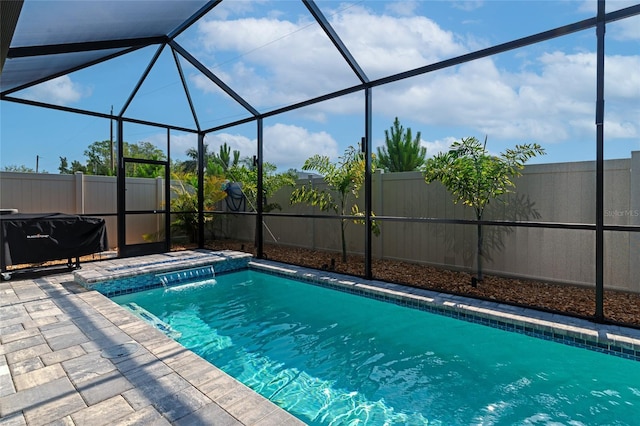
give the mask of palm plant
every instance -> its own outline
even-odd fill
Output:
[[[321,174],[328,186],[328,190],[321,190],[314,187],[310,184],[301,186],[293,191],[290,198],[291,204],[304,203],[319,207],[321,211],[332,211],[337,215],[341,216],[340,223],[342,255],[342,262],[347,261],[345,231],[349,219],[345,217],[350,205],[351,215],[361,219],[354,219],[355,223],[362,223],[363,214],[355,203],[364,182],[365,172],[365,162],[364,155],[351,146],[346,149],[344,156],[340,157],[338,163],[332,163],[328,156],[315,155],[306,160],[302,168],[306,171],[315,171]],[[374,221],[373,232],[378,236],[379,230]],[[351,196],[355,201],[351,205]]]
[[[193,173],[183,172],[174,173],[171,185],[172,190],[175,195],[171,202],[171,209],[174,219],[172,223],[172,228],[185,233],[190,242],[195,242],[197,238],[198,228],[198,184],[197,175]],[[204,211],[211,211],[215,209],[215,204],[226,197],[226,193],[222,190],[224,178],[217,176],[209,175],[204,177]],[[204,217],[205,222],[205,226],[209,224],[213,221],[213,216],[207,215]]]

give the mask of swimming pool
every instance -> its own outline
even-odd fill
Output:
[[[640,363],[616,357],[357,296],[250,270],[217,276],[215,284],[190,283],[166,289],[161,288],[113,297],[122,306],[137,306],[166,325],[177,341],[309,424],[314,425],[351,424],[551,424],[636,424],[640,416]]]

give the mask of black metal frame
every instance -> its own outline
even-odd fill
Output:
[[[158,44],[159,48],[117,117],[118,130],[118,246],[123,247],[125,242],[124,223],[125,212],[124,187],[124,163],[130,160],[123,157],[123,123],[128,122],[166,128],[168,133],[173,130],[198,134],[198,182],[199,247],[204,246],[204,195],[203,191],[204,159],[204,138],[206,134],[255,121],[257,137],[258,194],[263,193],[263,119],[357,92],[363,92],[365,97],[363,150],[366,162],[365,175],[365,277],[372,278],[371,258],[372,208],[371,191],[372,88],[414,77],[589,29],[595,28],[597,39],[597,73],[596,77],[597,95],[595,111],[596,137],[596,224],[493,221],[480,221],[482,225],[583,230],[595,231],[596,240],[595,268],[596,304],[594,317],[598,321],[604,321],[603,303],[604,295],[604,231],[640,232],[640,226],[613,226],[604,224],[604,65],[605,27],[607,23],[640,15],[640,4],[605,14],[605,0],[598,0],[597,16],[546,31],[375,80],[371,82],[313,0],[301,0],[361,82],[353,86],[284,107],[262,112],[258,111],[175,41],[176,37],[222,1],[217,0],[209,2],[175,30],[166,36],[135,39],[9,49],[9,58],[75,51],[122,48],[120,52],[1,93],[0,98],[8,101],[98,117],[112,119],[112,115],[15,98],[10,94],[50,79],[111,59],[149,45]],[[166,45],[170,46],[197,129],[192,129],[141,120],[123,116],[127,109]],[[249,112],[249,117],[206,129],[201,129],[182,71],[178,55],[185,59]],[[256,240],[258,257],[263,257],[263,217],[274,216],[282,217],[329,218],[321,215],[300,215],[264,213],[262,203],[257,203],[256,222],[258,229]],[[479,221],[438,218],[417,218],[376,216],[376,221],[401,221],[477,225]],[[342,216],[331,216],[338,220]],[[166,211],[169,220],[169,207]],[[170,177],[165,174],[168,183]]]

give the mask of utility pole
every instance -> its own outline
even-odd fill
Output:
[[[39,155],[36,155],[36,165],[35,172],[38,173],[39,167]]]

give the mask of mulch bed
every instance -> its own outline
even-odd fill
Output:
[[[372,266],[374,279],[431,290],[539,309],[593,320],[595,309],[595,289],[586,287],[486,275],[481,283],[475,288],[471,286],[471,274],[423,265],[399,261],[374,259]],[[356,276],[364,276],[364,260],[362,256],[349,256],[346,263],[341,262],[340,253],[289,247],[272,244],[265,244],[264,252],[266,259],[318,269],[329,269],[339,273]],[[604,301],[605,322],[640,328],[640,294],[613,290],[605,290]],[[254,252],[253,244],[229,240],[215,240],[208,248],[216,250],[225,249],[249,252]],[[40,266],[63,265],[67,261],[47,262]],[[100,260],[94,256],[81,257],[82,262]],[[173,246],[174,250],[193,248],[184,246]],[[14,271],[19,270],[26,265],[8,268]]]
[[[373,275],[375,279],[443,292],[523,306],[585,318],[593,319],[595,312],[595,289],[579,286],[543,282],[486,275],[481,283],[475,288],[471,286],[471,274],[400,261],[373,259],[372,264]],[[341,253],[320,251],[269,244],[265,244],[264,251],[266,258],[276,261],[319,269],[332,269],[340,273],[357,276],[364,276],[364,260],[362,256],[349,256],[346,263],[341,262]],[[640,328],[640,294],[605,289],[604,311],[605,321]],[[253,251],[252,244],[225,240],[215,240],[210,248],[215,249],[228,249],[249,252]]]

